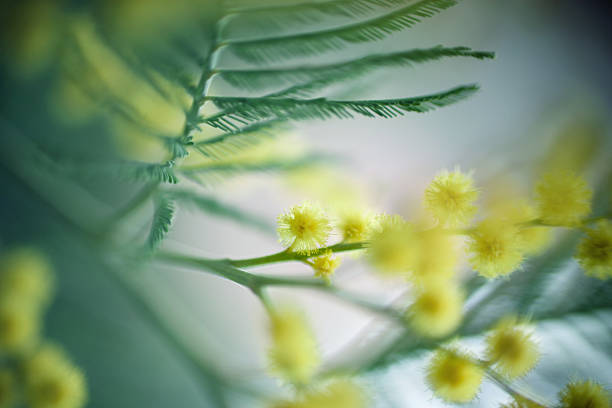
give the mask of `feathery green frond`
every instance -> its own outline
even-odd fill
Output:
[[[467,85],[454,88],[440,93],[410,98],[382,100],[363,100],[353,101],[331,100],[324,98],[302,100],[289,98],[247,98],[225,97],[210,97],[220,109],[227,111],[203,119],[203,123],[225,130],[237,129],[241,125],[272,118],[278,118],[298,120],[339,118],[344,119],[359,115],[367,117],[391,118],[403,115],[407,112],[425,112],[457,102],[468,97],[478,90],[478,85]]]
[[[220,159],[239,152],[246,148],[256,145],[265,139],[273,138],[277,135],[283,121],[274,119],[269,121],[260,122],[229,132],[203,140],[195,144],[194,148],[205,156],[215,159]]]
[[[386,14],[366,21],[335,28],[306,33],[273,38],[238,40],[229,40],[224,43],[239,57],[250,62],[261,63],[280,60],[288,58],[309,56],[332,50],[339,50],[348,44],[369,42],[380,40],[395,32],[411,27],[425,18],[429,17],[456,4],[457,0],[422,0]]]
[[[349,79],[353,79],[377,69],[389,67],[410,66],[419,63],[436,60],[446,57],[469,57],[482,60],[494,58],[494,52],[476,51],[466,47],[456,47],[448,48],[440,46],[424,49],[416,49],[395,53],[379,55],[371,55],[354,60],[319,66],[305,66],[281,69],[243,70],[223,70],[217,71],[221,78],[238,88],[252,90],[257,90],[268,87],[285,85],[297,82],[302,83],[268,96],[283,97],[293,97],[309,95],[313,92],[326,86]]]
[[[243,224],[249,226],[268,232],[273,231],[273,226],[254,215],[248,213],[240,209],[219,201],[211,196],[207,196],[188,190],[180,190],[167,193],[167,195],[177,202],[213,215],[227,218]]]
[[[173,158],[180,158],[185,157],[190,153],[187,149],[188,146],[192,146],[194,144],[191,136],[182,136],[177,138],[168,138],[164,139],[167,148]]]
[[[162,163],[150,163],[130,162],[120,163],[117,167],[120,176],[127,179],[135,181],[145,181],[149,182],[154,181],[175,184],[179,181],[178,180],[174,173],[175,162],[172,160]]]
[[[156,249],[163,240],[168,232],[172,224],[175,210],[174,203],[169,197],[162,195],[157,200],[152,222],[147,240],[147,247],[152,250]]]
[[[275,5],[247,5],[243,7],[230,7],[228,12],[233,15],[239,14],[232,20],[232,24],[247,24],[251,27],[258,29],[278,29],[291,28],[298,24],[317,23],[326,17],[359,17],[375,11],[380,8],[387,8],[405,4],[405,0],[331,0],[333,1],[319,2],[291,3]]]

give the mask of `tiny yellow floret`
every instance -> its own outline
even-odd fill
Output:
[[[25,389],[26,399],[30,407],[35,408],[80,408],[84,406],[87,400],[87,389],[85,377],[80,369],[71,362],[61,349],[51,345],[45,345],[30,358],[25,364]]]
[[[325,245],[332,229],[329,219],[323,210],[318,206],[308,202],[294,206],[278,217],[278,227],[277,229],[281,244],[296,252],[303,254],[309,254],[314,250]]]
[[[362,211],[354,209],[340,211],[338,224],[338,228],[342,234],[343,241],[347,243],[368,241],[377,227],[376,217],[368,211]]]
[[[434,354],[428,366],[426,379],[433,392],[440,398],[448,402],[463,403],[471,401],[477,394],[484,375],[483,369],[474,363],[471,358],[455,350],[438,349]]]
[[[6,353],[11,354],[21,354],[30,350],[35,346],[39,338],[41,323],[39,312],[28,302],[14,296],[4,296],[0,298],[0,354]]]
[[[591,204],[592,192],[583,178],[569,171],[554,173],[547,173],[540,180],[536,186],[536,201],[540,219],[546,224],[564,226],[575,226],[580,224],[581,219],[588,215],[591,210]]]
[[[379,217],[379,221],[380,229],[373,234],[371,239],[370,246],[367,252],[369,260],[381,273],[388,275],[406,275],[409,270],[413,268],[417,253],[416,238],[415,233],[411,225],[406,222],[403,218],[397,215],[391,216],[384,214]]]
[[[5,368],[0,370],[0,408],[10,408],[14,407],[17,399],[17,391],[15,377],[13,373]]]
[[[571,382],[561,391],[560,396],[561,408],[610,408],[610,393],[599,384],[590,380],[585,381],[575,381]]]
[[[519,233],[519,229],[513,224],[503,221],[493,219],[489,219],[480,223],[469,235],[468,251],[471,255],[470,262],[473,268],[481,275],[488,278],[493,278],[509,274],[520,266],[523,259],[524,244]]]
[[[581,242],[578,247],[576,257],[587,275],[602,279],[607,279],[612,278],[612,223],[608,220],[602,220],[597,223],[595,228],[588,229],[586,233],[587,235]]]
[[[340,258],[334,256],[333,252],[328,250],[322,255],[318,257],[314,258],[312,263],[315,277],[321,278],[328,282],[341,262]]]
[[[525,375],[534,367],[538,360],[539,354],[537,345],[526,328],[522,327],[515,316],[511,316],[501,320],[494,328],[486,338],[486,358],[492,364],[499,373],[508,378],[513,379]]]
[[[271,337],[271,347],[268,354],[271,371],[281,378],[289,382],[299,384],[308,384],[318,368],[320,361],[320,357],[314,335],[303,314],[294,309],[285,308],[280,310],[272,312],[270,329]]]
[[[302,395],[297,398],[293,401],[283,401],[273,404],[271,408],[366,408],[368,404],[367,396],[364,390],[352,381],[348,379],[335,379],[326,384],[322,387],[318,387],[313,389],[309,389]]]
[[[0,256],[0,296],[13,296],[21,298],[35,305],[45,306],[50,299],[52,290],[52,272],[50,264],[46,257],[40,252],[32,248],[23,247],[11,249]]]
[[[430,337],[438,337],[446,335],[453,331],[459,324],[462,318],[463,294],[459,287],[455,284],[451,282],[442,283],[441,282],[428,285],[418,291],[414,302],[407,311],[407,318],[410,324],[419,334]]]
[[[477,199],[479,194],[475,187],[471,175],[463,173],[458,169],[452,172],[445,170],[438,174],[426,189],[424,202],[425,207],[440,225],[448,227],[456,227],[463,226],[469,223],[475,214],[477,209],[474,203]]]

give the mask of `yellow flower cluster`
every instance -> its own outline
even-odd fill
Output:
[[[86,403],[87,389],[84,376],[80,370],[70,362],[66,355],[57,346],[41,345],[40,332],[42,321],[42,315],[51,298],[53,277],[51,266],[42,253],[30,248],[15,248],[0,255],[0,356],[8,355],[23,367],[23,375],[16,376],[12,368],[0,367],[0,408],[9,408],[22,399],[21,390],[25,392],[25,399],[31,408],[80,408]]]
[[[470,262],[475,270],[485,277],[490,278],[507,275],[519,267],[523,259],[523,242],[519,233],[519,229],[514,224],[494,219],[487,219],[479,224],[469,235],[469,243],[468,250],[471,255]]]
[[[325,213],[321,207],[315,204],[308,202],[294,206],[278,217],[278,226],[277,230],[281,244],[287,247],[291,250],[303,254],[309,254],[326,244],[332,229],[329,217]]]
[[[598,222],[595,228],[587,230],[585,239],[579,245],[576,257],[587,275],[593,276],[600,279],[612,278],[612,223],[608,220],[603,220]]]
[[[575,381],[571,382],[561,391],[560,396],[561,408],[610,408],[610,393],[604,389],[601,385],[589,380],[585,381]]]
[[[280,401],[273,404],[270,408],[366,408],[368,405],[368,400],[365,391],[351,380],[343,378],[333,380],[328,383],[321,386],[309,389],[292,401]]]
[[[480,194],[474,186],[473,180],[471,176],[457,169],[451,173],[445,170],[435,177],[425,191],[425,207],[441,225],[449,227],[459,227],[468,224],[476,213],[477,208],[474,204]]]
[[[524,326],[520,324],[517,318],[512,315],[501,320],[486,338],[487,347],[486,352],[487,361],[494,366],[497,371],[509,379],[513,379],[525,375],[534,367],[538,360],[539,356],[537,345],[532,338],[531,335]]]
[[[312,265],[314,272],[315,277],[321,278],[329,283],[331,277],[341,262],[340,258],[334,256],[332,251],[328,250],[322,255],[313,259]]]
[[[300,384],[306,384],[310,382],[319,366],[320,357],[314,335],[303,314],[296,310],[289,307],[273,311],[270,315],[270,330],[272,346],[269,351],[270,368],[272,372],[288,382]]]
[[[468,402],[475,398],[477,394],[484,376],[484,370],[478,365],[473,360],[470,356],[455,349],[447,349],[441,348],[435,352],[427,368],[427,374],[426,378],[427,382],[436,395],[447,402],[462,403]]]
[[[565,226],[576,226],[580,224],[581,219],[590,214],[592,193],[584,179],[570,171],[565,171],[560,173],[548,173],[543,176],[536,186],[536,201],[538,205],[540,219],[546,224]]]
[[[436,283],[427,285],[418,290],[413,304],[408,308],[406,316],[411,327],[422,335],[430,337],[441,337],[455,330],[461,321],[462,315],[463,297],[463,292],[457,285],[450,282],[444,283]]]

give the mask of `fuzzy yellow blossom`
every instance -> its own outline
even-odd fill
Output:
[[[0,369],[0,408],[11,408],[14,406],[17,399],[17,396],[15,380],[13,373],[7,369]]]
[[[525,375],[534,367],[538,360],[539,354],[537,345],[532,338],[530,333],[521,325],[516,317],[512,316],[503,319],[497,324],[486,338],[487,347],[486,352],[487,359],[501,374],[510,379],[513,379]]]
[[[576,257],[587,275],[593,276],[602,279],[612,278],[612,223],[608,220],[603,220],[598,222],[595,228],[588,229],[586,233],[587,235],[578,246]]]
[[[414,266],[417,252],[415,233],[411,225],[406,222],[403,218],[397,215],[392,216],[386,215],[379,216],[380,229],[372,235],[370,245],[367,252],[370,262],[381,272],[388,275],[405,274]]]
[[[52,345],[45,345],[27,360],[24,366],[25,370],[25,389],[26,399],[30,407],[35,408],[79,408],[84,406],[87,400],[87,389],[85,377],[80,369],[71,362],[61,349]]]
[[[419,333],[425,336],[432,337],[439,337],[450,333],[458,326],[462,318],[463,294],[459,287],[455,284],[450,282],[444,283],[440,282],[428,285],[418,291],[414,302],[408,310],[406,316],[411,326]]]
[[[415,259],[411,269],[411,279],[418,285],[426,285],[432,282],[448,280],[454,275],[458,261],[458,252],[452,235],[442,229],[436,228],[420,230],[416,232],[416,246],[417,246]]]
[[[585,381],[577,381],[571,382],[561,391],[560,396],[561,408],[610,408],[610,393],[600,385],[592,381],[589,380]]]
[[[531,221],[538,219],[538,213],[534,206],[529,203],[526,199],[519,198],[517,199],[506,199],[502,202],[498,203],[492,210],[493,218],[502,219],[517,226],[519,235],[522,241],[525,254],[535,255],[543,251],[551,241],[551,227],[538,225],[527,225]]]
[[[271,336],[271,347],[269,351],[269,359],[271,371],[283,379],[293,383],[304,384],[309,383],[318,367],[320,362],[320,357],[314,335],[303,314],[294,309],[285,308],[272,313],[270,330]]]
[[[52,290],[52,276],[51,267],[44,255],[35,249],[23,247],[10,250],[0,256],[0,296],[13,296],[21,298],[36,305],[46,305],[50,298]]]
[[[14,296],[4,296],[0,298],[0,353],[19,354],[28,351],[34,347],[39,338],[41,322],[38,310],[28,302]]]
[[[330,278],[333,274],[335,270],[339,265],[341,261],[338,257],[334,256],[332,251],[326,251],[324,254],[313,259],[312,264],[314,272],[315,277],[321,278],[329,282]]]
[[[296,252],[303,254],[309,254],[314,250],[325,245],[332,230],[329,218],[319,206],[309,202],[291,207],[288,211],[280,215],[277,220],[278,224],[277,232],[281,243],[285,246]]]
[[[478,391],[484,375],[483,369],[474,363],[470,357],[455,350],[438,349],[434,354],[427,368],[427,374],[426,379],[433,392],[439,397],[447,402],[462,403],[468,402],[475,398]]]
[[[504,221],[493,219],[487,219],[479,224],[469,235],[468,251],[470,254],[470,262],[473,268],[481,275],[488,278],[492,278],[507,275],[519,267],[523,259],[523,252],[524,246],[518,228],[514,225]]]
[[[271,408],[366,408],[368,405],[368,400],[365,391],[352,381],[345,379],[336,379],[321,387],[310,389],[293,401],[284,401],[273,404]]]
[[[575,226],[580,224],[581,219],[588,215],[591,210],[591,204],[592,192],[583,178],[569,171],[564,172],[548,173],[541,178],[536,187],[536,198],[540,219],[546,224],[565,226]]]
[[[339,216],[338,227],[341,233],[344,242],[363,242],[369,240],[372,234],[376,231],[378,224],[375,216],[369,212],[352,209],[350,210],[341,210]]]
[[[426,208],[437,222],[443,226],[454,227],[462,226],[468,224],[474,216],[477,209],[474,203],[478,197],[479,193],[475,187],[471,175],[463,173],[457,169],[451,173],[445,170],[438,174],[426,189],[424,203]]]

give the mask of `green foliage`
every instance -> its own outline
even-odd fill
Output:
[[[159,195],[156,200],[155,209],[146,244],[148,249],[153,250],[157,248],[163,240],[169,231],[173,221],[175,210],[174,201],[165,195]]]
[[[227,131],[238,129],[241,124],[272,118],[283,118],[297,120],[338,118],[343,119],[352,118],[355,114],[367,117],[374,117],[391,118],[403,115],[407,112],[417,112],[422,113],[454,103],[468,97],[478,90],[477,85],[466,85],[439,93],[412,98],[381,100],[363,100],[353,101],[331,100],[323,98],[304,100],[289,98],[252,98],[214,97],[213,100],[218,107],[229,112],[222,112],[204,120],[205,124]]]
[[[174,175],[174,169],[175,163],[172,159],[163,163],[148,163],[130,162],[119,164],[119,174],[132,181],[153,181],[174,184],[178,183],[178,178]]]
[[[272,86],[279,86],[299,82],[294,86],[275,94],[276,97],[303,97],[332,84],[357,78],[377,69],[392,67],[410,66],[414,64],[437,60],[446,57],[470,57],[478,59],[492,59],[495,53],[472,50],[466,47],[460,47],[446,48],[442,46],[437,46],[432,48],[422,49],[417,49],[401,52],[377,55],[370,55],[349,61],[345,61],[326,65],[305,66],[288,68],[252,70],[221,70],[217,73],[225,80],[237,88],[256,90]]]
[[[422,0],[415,3],[393,11],[381,16],[362,22],[351,24],[341,27],[300,34],[296,34],[273,38],[238,40],[230,40],[226,41],[232,51],[241,58],[247,61],[258,63],[277,61],[289,58],[315,55],[327,51],[340,49],[349,44],[362,43],[381,40],[393,33],[411,27],[424,19],[432,16],[456,4],[456,0]]]

